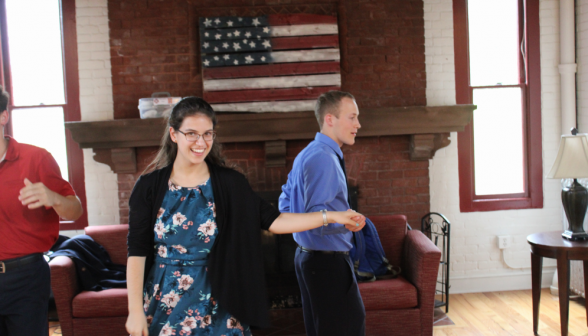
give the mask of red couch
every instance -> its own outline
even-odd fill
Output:
[[[437,247],[424,235],[419,231],[407,231],[405,215],[375,216],[370,217],[376,226],[387,256],[391,264],[402,267],[402,274],[398,278],[367,283],[361,283],[359,286],[366,310],[366,335],[371,336],[390,335],[401,336],[432,335],[434,297],[437,275],[441,254]],[[121,336],[128,335],[124,327],[127,315],[127,289],[111,289],[98,292],[80,291],[74,264],[68,257],[57,257],[50,262],[52,285],[63,336]],[[114,263],[126,265],[126,239],[129,225],[89,226],[84,231],[108,251]]]
[[[62,335],[67,336],[101,336],[106,335],[111,336],[128,335],[125,329],[125,324],[128,313],[127,294],[127,289],[111,289],[97,292],[87,291],[81,291],[73,261],[69,257],[59,256],[50,262],[52,288],[55,299]],[[106,249],[114,263],[127,265],[127,248],[126,239],[129,225],[109,225],[107,226],[94,226],[86,227],[85,232]]]
[[[433,335],[433,315],[435,290],[441,253],[439,249],[423,234],[418,230],[407,231],[407,218],[402,215],[369,216],[376,227],[382,244],[390,264],[402,267],[402,272],[399,278],[365,283],[360,283],[359,288],[363,299],[366,312],[366,336],[402,336]]]

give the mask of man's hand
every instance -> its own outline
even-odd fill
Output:
[[[42,182],[34,183],[30,182],[26,177],[24,180],[25,187],[20,190],[19,200],[22,202],[23,206],[26,206],[30,209],[36,209],[43,206],[49,207],[53,207],[56,203],[57,198],[56,193],[47,188]]]
[[[362,230],[365,225],[365,216],[362,215],[358,213],[357,216],[351,218],[356,222],[355,225],[345,224],[345,227],[349,230],[353,232],[356,232]],[[355,210],[348,209],[348,211],[353,211]]]
[[[33,183],[25,177],[24,181],[25,187],[20,190],[20,194],[18,198],[24,206],[26,206],[30,209],[36,209],[44,206],[48,208],[53,208],[59,217],[68,220],[77,220],[83,213],[81,202],[75,195],[63,196],[49,189],[42,182]]]

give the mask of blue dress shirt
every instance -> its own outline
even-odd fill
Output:
[[[325,209],[332,211],[345,211],[349,209],[347,186],[345,176],[338,157],[344,158],[341,149],[335,141],[323,134],[317,133],[314,140],[304,149],[298,155],[294,161],[292,170],[289,174],[287,183],[282,186],[282,193],[279,199],[279,212],[302,213],[315,212]],[[353,233],[340,224],[334,223],[318,228],[293,234],[294,239],[299,245],[312,250],[339,251],[349,251],[352,247],[351,241]]]

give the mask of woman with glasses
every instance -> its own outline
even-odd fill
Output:
[[[127,278],[129,315],[126,326],[131,336],[170,335],[251,335],[250,327],[265,327],[269,325],[268,310],[261,251],[260,230],[265,229],[277,234],[304,231],[333,223],[343,224],[352,231],[361,230],[366,219],[356,212],[322,212],[299,214],[281,213],[254,193],[243,175],[229,167],[221,153],[220,144],[215,141],[216,116],[211,106],[199,97],[188,97],[179,102],[173,109],[157,156],[148,168],[154,170],[138,178],[130,198]]]

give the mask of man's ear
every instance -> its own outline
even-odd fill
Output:
[[[0,126],[3,127],[7,124],[9,119],[9,115],[6,109],[0,113]]]
[[[331,114],[326,114],[324,118],[324,125],[327,125],[331,127],[333,126],[333,117],[335,117]]]

